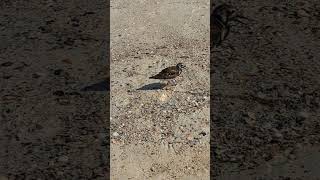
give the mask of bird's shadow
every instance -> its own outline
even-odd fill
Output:
[[[110,91],[110,84],[109,82],[111,81],[105,80],[103,81],[102,81],[98,83],[93,84],[85,87],[80,90],[82,91],[86,91],[84,92],[93,91]]]
[[[143,86],[136,90],[156,90],[163,89],[165,85],[166,84],[160,83],[150,83],[152,84],[148,84]]]

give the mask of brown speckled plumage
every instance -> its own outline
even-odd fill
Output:
[[[182,71],[182,70],[185,66],[181,63],[179,63],[175,66],[167,67],[157,74],[149,78],[152,79],[173,79],[180,75]]]

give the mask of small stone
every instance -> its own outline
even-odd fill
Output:
[[[151,166],[150,171],[155,172],[155,168],[153,166],[152,168]]]
[[[203,131],[199,133],[199,135],[206,136],[206,132]]]
[[[193,139],[193,137],[190,133],[187,137],[187,140],[192,141]]]
[[[194,106],[197,107],[200,105],[196,102],[194,102]]]
[[[111,142],[113,144],[119,144],[119,141],[118,141],[114,139],[112,139]]]
[[[119,133],[118,132],[114,132],[112,135],[115,137],[119,136]]]

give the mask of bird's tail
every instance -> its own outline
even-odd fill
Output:
[[[159,78],[158,75],[154,75],[154,76],[149,77],[149,79],[158,79]]]

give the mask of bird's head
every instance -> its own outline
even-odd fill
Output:
[[[218,19],[223,22],[226,23],[231,15],[235,13],[235,8],[233,6],[225,4],[223,4],[216,7],[217,8],[212,9],[212,11],[211,15],[213,15],[213,17]]]
[[[181,70],[187,67],[183,64],[181,63],[179,63],[176,65],[177,69]]]

